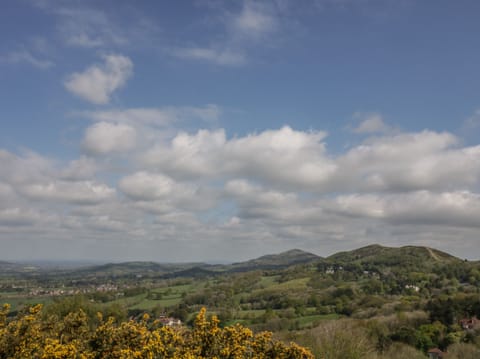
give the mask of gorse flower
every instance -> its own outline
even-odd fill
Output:
[[[272,335],[269,331],[256,334],[239,324],[223,328],[219,328],[219,319],[215,316],[208,318],[204,307],[197,316],[192,329],[183,327],[175,328],[163,326],[157,321],[151,321],[149,315],[144,315],[140,321],[133,320],[117,323],[113,317],[105,319],[99,314],[95,324],[89,322],[88,316],[81,310],[71,313],[60,319],[42,315],[42,305],[31,307],[27,312],[19,314],[14,319],[8,320],[9,305],[4,305],[0,312],[0,358],[41,359],[193,359],[241,359],[245,358],[266,359],[314,359],[310,351],[293,343],[287,344],[272,339]]]

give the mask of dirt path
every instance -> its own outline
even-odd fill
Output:
[[[431,250],[431,248],[426,247],[427,250],[431,256],[433,258],[438,261],[441,259]]]

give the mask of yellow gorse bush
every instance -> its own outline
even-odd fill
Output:
[[[8,321],[9,306],[5,305],[0,311],[0,359],[14,358],[27,359],[133,359],[137,358],[154,359],[158,358],[173,359],[239,359],[243,358],[268,359],[314,359],[310,351],[293,343],[287,344],[272,339],[272,334],[268,332],[255,334],[249,329],[238,324],[220,329],[217,317],[213,316],[208,319],[204,307],[197,316],[192,329],[181,327],[174,328],[162,325],[157,321],[151,321],[147,314],[140,320],[117,323],[113,318],[104,319],[100,314],[96,324],[89,323],[87,315],[81,310],[67,315],[63,318],[47,317],[42,316],[42,306],[38,305]]]

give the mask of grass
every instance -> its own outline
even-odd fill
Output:
[[[278,279],[281,277],[278,275],[274,275],[276,276],[262,276],[259,283],[256,285],[260,288],[266,288],[276,284],[278,284]]]
[[[307,288],[307,284],[310,279],[309,277],[303,277],[305,278],[300,278],[291,280],[286,282],[276,284],[271,286],[269,289],[282,290],[292,290],[303,289]]]
[[[180,303],[181,301],[181,296],[174,296],[176,297],[171,297],[163,298],[158,300],[152,299],[147,299],[145,296],[143,300],[142,300],[134,305],[129,307],[129,309],[151,310],[152,309],[158,306],[163,307],[170,307]]]
[[[48,304],[52,302],[52,297],[48,296],[38,296],[36,297],[31,298],[23,297],[18,297],[0,298],[0,304],[2,304],[7,303],[11,305],[10,310],[13,311],[22,309],[25,306],[29,306],[37,304],[44,304],[44,305]]]
[[[197,289],[198,285],[188,284],[184,284],[180,285],[171,286],[154,288],[149,291],[153,294],[161,294],[161,299],[151,299],[147,298],[148,294],[147,292],[139,294],[135,296],[117,299],[109,303],[116,303],[126,307],[129,309],[147,310],[151,310],[157,306],[165,308],[175,306],[181,302],[183,293],[189,293],[193,292]]]
[[[238,317],[243,317],[241,318],[250,317],[258,317],[264,314],[266,310],[262,309],[253,309],[251,310],[242,310],[238,312]]]
[[[297,318],[298,321],[301,329],[313,325],[317,322],[325,320],[332,320],[340,318],[341,316],[335,313],[331,313],[333,314],[315,315],[310,315]]]

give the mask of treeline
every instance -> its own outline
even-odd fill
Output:
[[[255,272],[217,277],[209,282],[209,285],[192,293],[185,294],[177,308],[183,308],[181,312],[190,312],[201,306],[211,308],[221,315],[224,320],[248,318],[238,316],[243,312],[263,310],[273,310],[280,315],[284,312],[284,317],[289,317],[292,310],[298,318],[308,314],[326,315],[331,314],[352,317],[370,318],[376,315],[389,314],[393,311],[408,311],[420,309],[430,310],[425,305],[430,298],[444,295],[451,297],[460,294],[474,298],[478,296],[479,289],[478,270],[467,263],[440,265],[428,273],[421,272],[419,268],[413,270],[400,267],[386,268],[383,263],[369,264],[332,264],[322,262],[315,267],[309,266],[297,266],[284,271]],[[297,288],[295,281],[305,279]],[[388,303],[395,303],[395,307],[389,306]],[[468,311],[475,315],[479,311]],[[292,283],[291,289],[288,282]]]
[[[448,353],[447,359],[480,359],[480,326],[468,331],[459,325],[459,320],[465,317],[470,318],[476,315],[480,309],[480,302],[477,295],[462,295],[447,296],[431,299],[423,310],[394,313],[369,319],[346,318],[321,322],[309,329],[291,328],[288,324],[299,320],[294,310],[282,312],[267,310],[254,326],[257,330],[270,328],[276,332],[275,337],[284,341],[274,341],[270,332],[255,333],[240,325],[222,327],[216,317],[207,318],[204,309],[186,326],[177,328],[163,327],[153,314],[141,314],[129,319],[126,309],[116,304],[106,305],[93,303],[84,297],[77,296],[60,299],[45,307],[36,306],[25,309],[13,316],[6,305],[0,312],[0,358],[176,358],[301,358],[313,358],[307,350],[295,344],[286,345],[282,343],[293,341],[307,348],[318,358],[341,359],[377,359],[424,358],[429,349],[436,347]],[[349,296],[347,291],[338,294]]]
[[[284,337],[309,347],[316,358],[341,359],[427,359],[427,351],[438,346],[446,337],[450,335],[448,346],[442,347],[444,354],[443,359],[480,359],[480,353],[478,337],[478,333],[471,333],[478,338],[469,342],[465,342],[466,333],[462,333],[454,339],[452,333],[447,333],[447,329],[438,322],[431,324],[420,324],[428,322],[428,317],[421,312],[405,313],[367,321],[351,319],[343,319],[326,322],[314,328],[298,332],[290,332]]]

